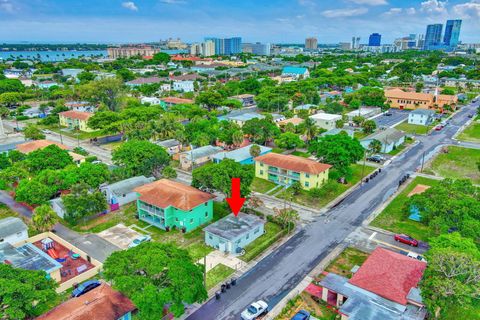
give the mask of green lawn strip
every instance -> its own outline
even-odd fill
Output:
[[[325,270],[325,271],[334,273],[349,278],[353,275],[351,269],[356,265],[361,266],[368,256],[368,254],[355,248],[348,247],[334,260],[333,260]]]
[[[311,155],[310,153],[306,152],[299,151],[295,151],[291,153],[291,155],[298,156],[305,158],[309,158]]]
[[[253,180],[251,187],[251,190],[257,192],[262,193],[266,193],[277,186],[276,184],[270,181],[255,177]]]
[[[265,233],[245,247],[245,255],[241,256],[240,259],[246,262],[249,262],[263,252],[274,243],[280,239],[285,233],[285,230],[278,225],[272,222],[267,222],[265,225]]]
[[[359,140],[364,138],[368,136],[368,134],[362,131],[355,131],[354,134],[354,138],[360,139]]]
[[[427,171],[439,176],[447,178],[460,179],[470,178],[476,184],[480,183],[480,172],[478,169],[478,164],[480,161],[480,150],[476,149],[472,149],[454,146],[450,146],[448,149],[448,153],[440,153],[430,164],[427,169]]]
[[[412,134],[423,135],[427,134],[429,131],[433,126],[433,125],[424,126],[422,125],[409,124],[407,121],[405,121],[396,126],[395,125],[395,129],[403,131],[408,134]]]
[[[406,211],[405,205],[409,198],[407,195],[419,184],[433,186],[439,183],[439,181],[422,177],[416,177],[401,193],[397,195],[383,211],[372,221],[371,226],[377,227],[397,233],[404,233],[420,240],[427,241],[431,233],[429,227],[419,222],[408,219],[408,214]]]
[[[480,122],[474,122],[468,126],[458,137],[459,140],[465,141],[469,142],[480,143]]]
[[[213,268],[208,271],[206,275],[206,284],[207,290],[211,289],[213,287],[224,280],[235,272],[235,270],[225,265],[220,263]]]
[[[284,152],[285,150],[281,148],[276,147],[272,149],[273,154],[274,153],[278,153],[280,154]]]
[[[352,177],[347,184],[342,184],[330,178],[327,183],[321,187],[321,194],[314,196],[307,190],[302,190],[299,194],[294,196],[293,202],[306,206],[319,208],[323,207],[332,201],[361,180],[362,176],[363,165],[359,164],[353,164],[351,167],[353,172]],[[377,168],[365,165],[364,176],[366,176],[375,170]],[[289,198],[289,192],[282,191],[275,196],[281,199]]]
[[[450,302],[443,313],[441,309],[441,319],[463,319],[476,320],[480,320],[480,301],[473,299],[471,304],[460,305],[456,302]]]

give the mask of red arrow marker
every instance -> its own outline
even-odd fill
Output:
[[[241,198],[240,193],[240,178],[232,178],[231,181],[231,198],[226,199],[235,217],[237,216],[245,201],[245,198]]]

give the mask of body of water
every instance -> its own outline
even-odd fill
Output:
[[[25,59],[30,60],[53,61],[63,61],[69,59],[83,57],[107,57],[107,50],[93,50],[91,51],[0,51],[0,58],[5,60],[10,59]]]

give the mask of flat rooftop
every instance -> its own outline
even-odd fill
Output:
[[[224,239],[229,240],[233,240],[249,232],[253,229],[260,226],[265,224],[265,221],[259,217],[251,214],[239,213],[236,218],[233,214],[231,214],[204,228],[204,231],[218,236]]]

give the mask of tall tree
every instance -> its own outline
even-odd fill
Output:
[[[90,216],[101,213],[107,209],[107,203],[103,194],[99,191],[90,191],[88,185],[81,183],[73,186],[71,189],[71,193],[62,197],[63,204],[65,209],[65,213],[64,217],[66,221],[73,225],[75,225],[80,219],[89,217]]]
[[[68,165],[73,164],[73,158],[69,155],[68,151],[62,149],[56,145],[52,144],[42,149],[35,150],[27,155],[26,159],[27,165],[31,171],[36,172],[47,169],[62,169]]]
[[[56,282],[52,279],[47,279],[45,272],[41,271],[26,270],[21,268],[16,268],[8,264],[0,263],[0,304],[2,312],[2,319],[30,319],[38,316],[47,311],[51,306],[52,301],[55,301],[57,294],[55,290],[57,286]]]
[[[39,128],[32,124],[29,124],[24,130],[24,135],[26,139],[37,140],[45,139],[45,135]]]
[[[58,216],[57,215],[50,205],[46,204],[38,207],[34,210],[32,217],[32,222],[33,226],[37,231],[41,232],[45,232],[51,230],[58,220]]]
[[[279,148],[290,149],[302,148],[304,146],[304,142],[299,138],[299,136],[294,133],[289,132],[285,132],[285,133],[280,134],[278,138],[276,140],[275,138],[275,143]]]
[[[191,304],[204,301],[207,297],[207,293],[203,283],[203,276],[202,267],[196,265],[186,250],[180,249],[171,244],[147,242],[128,250],[115,252],[107,258],[103,266],[105,278],[113,282],[113,287],[129,297],[139,309],[139,318],[147,320],[156,320],[161,318],[166,307],[177,317],[181,316],[184,312],[184,304]]]

